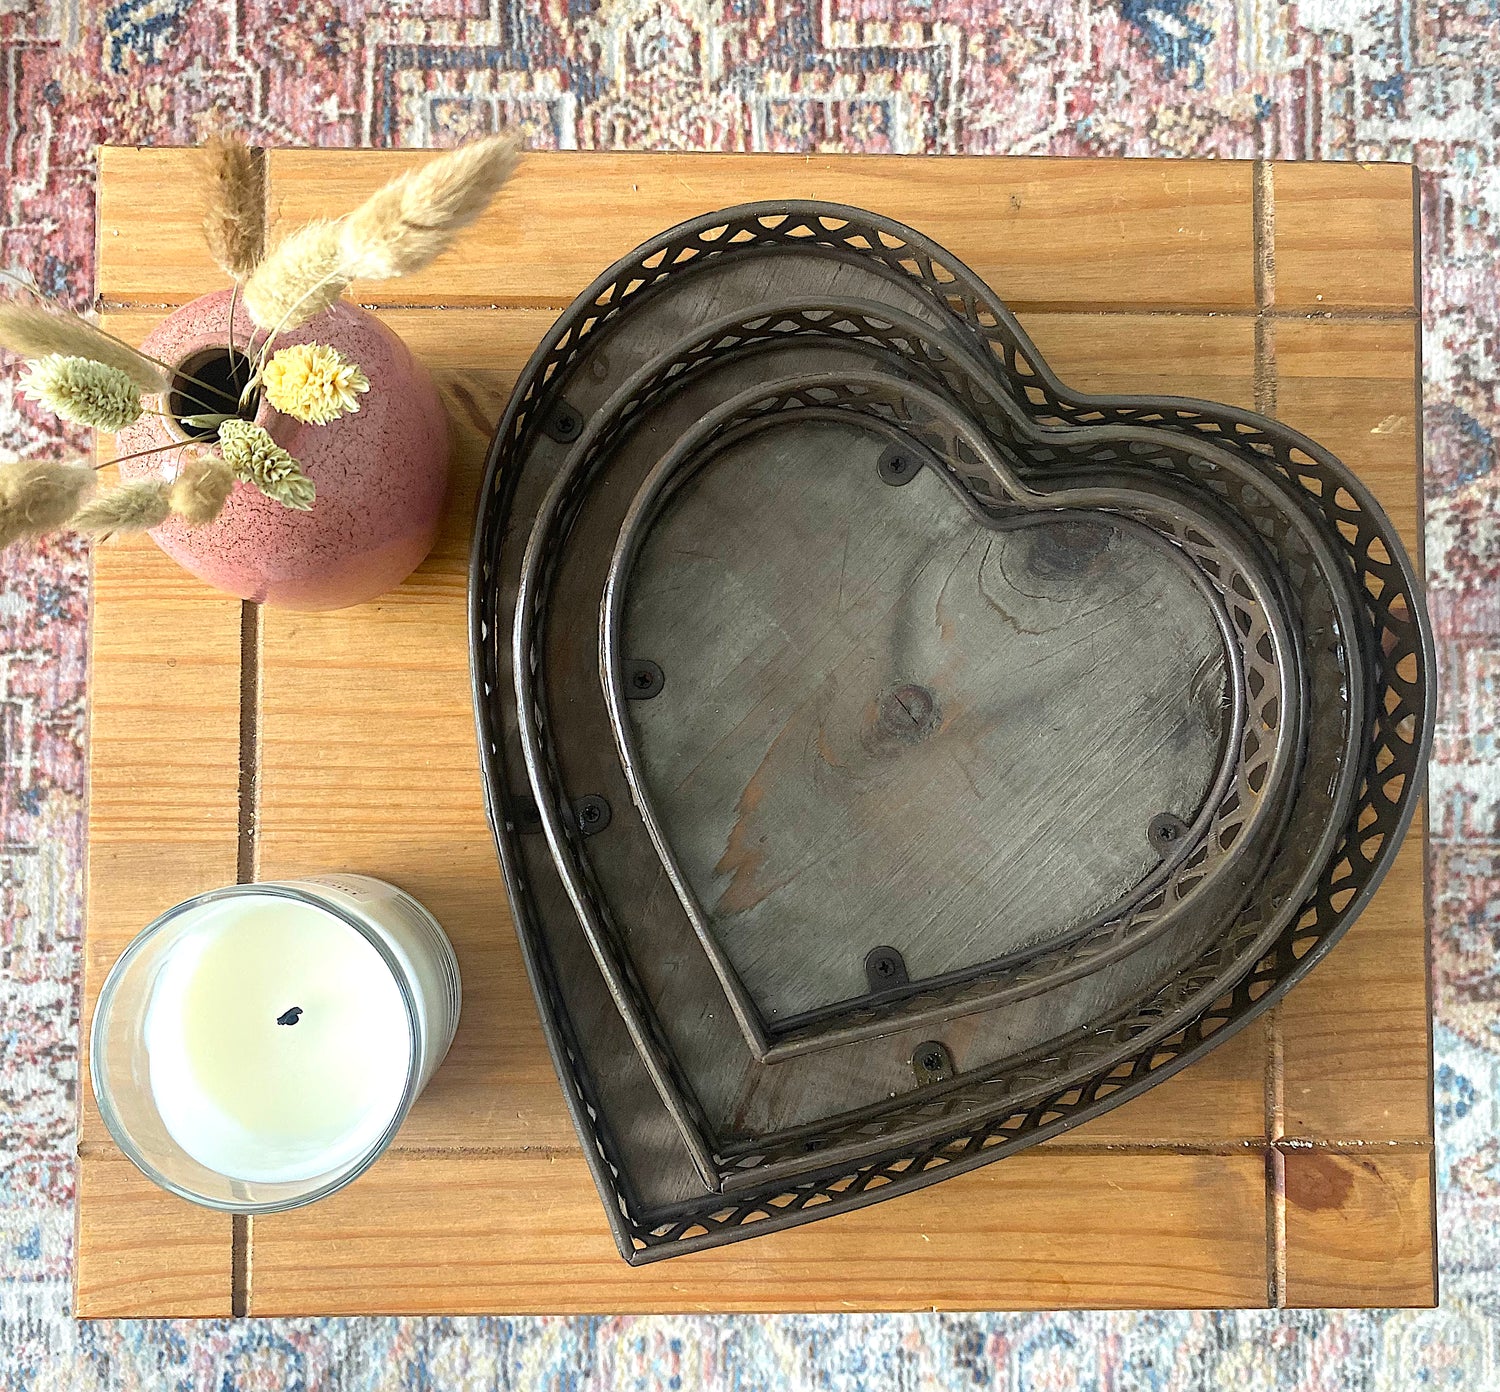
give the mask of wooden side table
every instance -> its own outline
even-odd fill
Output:
[[[1087,391],[1181,393],[1249,405],[1304,428],[1355,467],[1419,548],[1419,403],[1413,179],[1410,167],[1178,161],[538,154],[461,248],[418,278],[356,288],[436,371],[455,425],[458,471],[439,549],[410,582],[377,603],[326,616],[265,611],[211,594],[141,540],[99,548],[95,562],[92,776],[85,1026],[104,972],[135,931],[175,900],[224,883],[347,869],[389,878],[421,897],[448,928],[462,961],[466,1009],[454,1049],[388,1155],[345,1193],[301,1211],[247,1221],[197,1209],[156,1190],[113,1149],[84,1086],[78,1190],[77,1314],[107,1316],[926,1309],[1430,1304],[1435,1301],[1430,1037],[1421,837],[1411,835],[1379,896],[1330,958],[1271,1015],[1147,1096],[1042,1147],[914,1195],[805,1227],[635,1270],[619,1260],[566,1115],[527,990],[480,798],[465,649],[466,549],[481,459],[516,373],[548,324],[604,264],[658,230],[701,211],[770,196],[820,197],[868,206],[920,227],[985,277],[1013,307],[1061,376]],[[183,150],[102,150],[97,291],[110,329],[137,342],[169,307],[221,282],[203,247]],[[346,208],[421,154],[279,150],[269,153],[271,211],[285,225]]]

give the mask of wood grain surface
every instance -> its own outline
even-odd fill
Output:
[[[557,311],[620,252],[687,215],[771,195],[813,196],[879,207],[946,244],[1013,302],[1055,369],[1083,389],[1196,394],[1269,410],[1327,442],[1363,475],[1415,545],[1418,489],[1410,169],[1194,162],[532,155],[510,193],[453,255],[414,280],[358,288],[434,371],[455,425],[455,479],[439,548],[409,582],[377,602],[337,614],[248,613],[179,573],[144,540],[99,548],[96,570],[86,1017],[104,971],[137,928],[178,899],[250,871],[262,879],[341,868],[383,876],[417,893],[447,927],[461,959],[466,1007],[455,1046],[386,1158],[346,1192],[307,1209],[241,1226],[158,1193],[128,1166],[86,1108],[80,1141],[77,1309],[79,1315],[1108,1307],[1432,1303],[1431,1101],[1420,838],[1412,836],[1376,901],[1346,940],[1273,1014],[1153,1092],[1040,1149],[900,1199],[803,1228],[635,1270],[618,1260],[568,1122],[524,979],[481,802],[469,700],[464,602],[467,545],[482,452],[518,371]],[[180,178],[184,151],[101,151],[99,293],[115,331],[137,338],[169,307],[218,284],[187,201],[161,206],[158,188]],[[271,200],[284,225],[344,207],[422,154],[271,151]],[[242,697],[255,717],[241,748]]]
[[[1255,1306],[1266,1300],[1264,1164],[1254,1151],[1225,1155],[1072,1153],[1040,1150],[838,1218],[636,1269],[621,1263],[608,1232],[591,1211],[598,1198],[576,1149],[538,1159],[516,1154],[394,1155],[346,1191],[305,1213],[255,1220],[255,1313],[387,1313],[418,1308],[450,1311],[583,1312],[854,1310]],[[545,1172],[545,1195],[537,1195],[537,1167]]]

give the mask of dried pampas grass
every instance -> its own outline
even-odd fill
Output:
[[[94,470],[81,464],[39,460],[18,460],[0,464],[0,549],[25,536],[39,535],[64,525],[74,514],[80,502],[96,481]]]
[[[19,301],[0,302],[0,345],[24,357],[38,359],[54,355],[85,358],[123,372],[143,391],[151,393],[166,391],[168,383],[164,369],[132,348],[110,337],[81,317],[66,310],[52,310]]]
[[[240,281],[252,273],[265,252],[266,196],[263,165],[255,151],[242,140],[217,134],[209,136],[200,148],[199,157],[206,195],[203,229],[210,253],[223,272]]]
[[[510,136],[494,136],[460,148],[396,178],[342,220],[310,224],[286,239],[263,260],[245,284],[245,302],[256,324],[271,332],[298,326],[334,303],[354,279],[386,279],[419,271],[449,247],[458,232],[474,222],[509,177],[519,156]]]
[[[518,158],[515,142],[508,136],[495,136],[469,144],[396,178],[349,215],[342,224],[342,247],[353,278],[386,279],[419,271],[447,249],[457,233],[475,221],[513,172]]]
[[[171,515],[170,494],[172,485],[159,478],[131,482],[96,494],[79,508],[72,518],[72,527],[103,540],[120,533],[138,532],[157,526]]]

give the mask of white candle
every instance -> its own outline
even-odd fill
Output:
[[[163,969],[144,1022],[150,1086],[167,1131],[186,1153],[206,1167],[236,1179],[273,1183],[302,1181],[350,1163],[378,1141],[400,1106],[414,1041],[395,977],[371,943],[333,915],[307,904],[264,897],[238,897],[204,906],[198,925]]]
[[[292,1206],[330,1191],[360,1172],[385,1144],[449,1047],[458,1017],[459,983],[451,947],[425,909],[394,887],[360,876],[336,876],[218,891],[177,907],[140,936],[109,973],[91,1034],[94,1084],[108,1126],[128,1155],[156,1180],[198,1202],[252,1212]]]

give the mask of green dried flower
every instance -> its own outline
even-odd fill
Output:
[[[276,443],[262,426],[239,419],[229,419],[219,425],[218,438],[223,458],[241,481],[253,484],[269,497],[292,509],[308,510],[315,498],[315,483],[305,475],[299,462]]]
[[[29,364],[28,374],[23,384],[27,396],[46,405],[64,420],[113,432],[123,429],[138,419],[142,411],[139,388],[127,373],[118,368],[82,357],[50,354]]]

